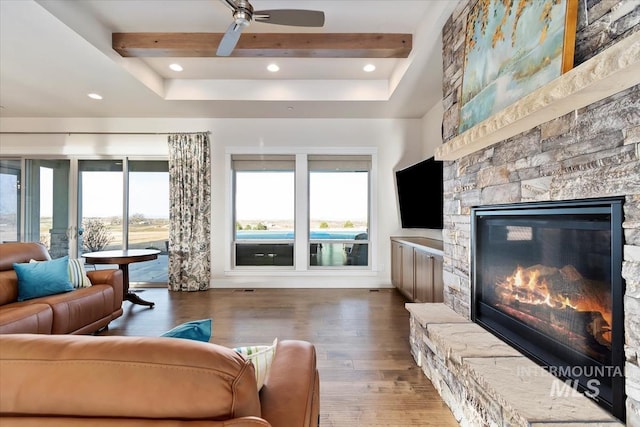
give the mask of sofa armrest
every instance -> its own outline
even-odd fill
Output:
[[[97,285],[102,284],[111,286],[114,290],[114,311],[115,311],[121,308],[123,301],[123,275],[121,270],[117,269],[102,269],[100,270],[87,271],[87,276],[93,285]]]
[[[319,403],[319,375],[317,370],[315,348],[310,342],[293,340],[283,340],[278,343],[274,359],[271,365],[268,376],[260,392],[262,417],[268,421],[272,427],[318,427]]]

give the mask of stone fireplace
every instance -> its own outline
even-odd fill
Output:
[[[622,231],[622,198],[598,198],[578,201],[511,204],[473,208],[471,216],[471,264],[472,290],[471,319],[547,369],[570,381],[618,418],[624,418],[624,350],[623,305],[624,283],[621,277]]]
[[[617,356],[624,367],[624,417],[628,425],[640,425],[640,85],[634,84],[586,105],[581,104],[570,111],[475,149],[462,149],[459,156],[449,157],[444,169],[444,282],[445,306],[470,323],[475,318],[472,255],[473,246],[472,210],[478,207],[506,206],[527,203],[563,202],[616,198],[622,201],[620,232],[622,247],[615,280],[623,284],[624,295],[620,296],[623,306],[619,313],[624,329],[623,354]],[[436,386],[447,401],[459,401],[455,394],[470,402],[471,409],[452,408],[456,416],[467,417],[467,423],[505,421],[507,415],[528,426],[503,395],[468,390],[472,383],[487,386],[500,381],[492,377],[499,362],[506,368],[515,363],[510,349],[503,346],[504,341],[494,342],[477,330],[439,308],[431,312],[423,312],[421,308],[412,307],[412,352],[430,378],[444,387]],[[624,1],[580,0],[574,68],[609,49],[622,40],[634,40],[632,45],[637,51],[640,9],[637,2]],[[443,29],[444,86],[443,142],[445,147],[458,137],[459,104],[466,20],[471,2],[462,1]],[[446,343],[443,337],[455,337],[455,331],[466,334],[464,343]],[[572,268],[562,262],[552,267],[572,276]],[[490,351],[486,342],[491,342],[491,361],[474,359]],[[569,416],[557,422],[583,422]],[[504,388],[509,391],[513,377],[504,380]],[[595,415],[593,423],[609,423]],[[512,233],[526,233],[526,230],[514,228]],[[475,351],[468,348],[472,343],[478,343]],[[459,360],[454,358],[457,348],[460,352]],[[470,357],[468,365],[463,363],[464,357]],[[515,270],[501,275],[519,274]],[[436,320],[434,312],[445,320]],[[425,346],[417,343],[424,338]]]

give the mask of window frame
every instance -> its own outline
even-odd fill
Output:
[[[225,249],[225,274],[230,276],[241,275],[303,275],[307,274],[322,275],[371,275],[377,273],[377,201],[376,197],[377,173],[377,147],[323,147],[319,148],[287,147],[262,148],[258,150],[252,147],[227,147],[225,154],[225,189],[228,208],[226,212]],[[284,268],[270,266],[266,268],[259,266],[236,266],[234,257],[235,249],[235,201],[234,174],[232,157],[238,155],[295,155],[295,217],[294,266]],[[350,265],[336,266],[311,266],[310,259],[309,213],[309,181],[308,158],[315,155],[336,157],[341,156],[367,156],[370,160],[368,188],[368,215],[369,239],[364,241],[368,244],[368,266],[355,266]]]
[[[309,205],[309,214],[307,220],[310,228],[311,222],[311,174],[328,172],[335,173],[348,173],[367,172],[367,216],[366,220],[367,226],[365,239],[357,238],[364,233],[357,233],[353,239],[330,239],[312,238],[310,229],[308,243],[310,252],[311,252],[311,245],[342,245],[345,252],[346,260],[346,264],[340,265],[312,265],[310,257],[308,260],[309,268],[315,270],[323,270],[332,268],[345,269],[370,269],[369,233],[369,227],[371,215],[371,205],[370,198],[372,193],[371,189],[372,185],[371,176],[372,160],[370,155],[309,155],[307,158],[309,190],[307,196],[307,202]],[[366,264],[353,263],[353,254],[354,248],[359,248],[366,245]],[[355,253],[355,257],[362,260],[362,254]]]

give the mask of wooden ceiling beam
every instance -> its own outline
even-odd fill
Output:
[[[412,34],[366,33],[243,33],[230,57],[281,57],[304,58],[407,58],[412,48]],[[124,57],[216,57],[216,50],[224,33],[112,33],[112,48]]]

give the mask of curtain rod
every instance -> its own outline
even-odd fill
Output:
[[[9,131],[2,131],[0,134],[12,134],[35,135],[163,135],[182,134],[201,133],[205,133],[210,134],[210,131],[198,132],[23,132],[17,131],[13,132]]]

